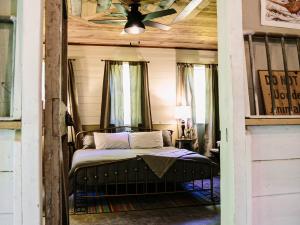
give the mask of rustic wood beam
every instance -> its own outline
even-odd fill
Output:
[[[62,0],[46,0],[45,5],[45,141],[44,152],[45,186],[45,221],[46,225],[63,225],[62,206],[61,170],[60,155],[61,147],[60,124],[60,115],[61,83],[61,76],[62,72],[61,68],[62,52],[62,28],[63,4]]]
[[[68,200],[69,202],[68,194],[69,190],[68,189],[69,185],[68,184],[69,160],[70,157],[68,147],[68,137],[67,133],[61,133],[62,152],[61,157],[62,155],[61,164],[61,171],[62,177],[61,175],[62,201],[62,220],[64,225],[69,224],[69,207]],[[62,36],[61,43],[62,49],[61,47],[62,52],[61,71],[62,71],[61,78],[61,100],[66,110],[67,102],[67,96],[68,64],[67,59],[68,61],[68,14],[66,2],[65,1],[62,19]],[[65,127],[65,124],[60,125]]]

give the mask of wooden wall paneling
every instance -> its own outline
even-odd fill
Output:
[[[14,220],[13,219],[13,214],[0,214],[0,221],[4,224],[13,224]]]
[[[257,197],[253,199],[253,221],[252,225],[281,225],[285,224],[292,225],[299,225],[300,206],[299,201],[300,203],[300,192],[295,194],[266,196],[262,197]]]
[[[14,194],[12,190],[13,184],[14,186],[13,179],[13,171],[0,171],[0,179],[1,183],[0,188],[0,200],[1,198],[0,205],[0,215],[3,214],[12,214],[13,212],[13,196]]]
[[[300,158],[299,143],[300,127],[298,126],[281,125],[283,126],[255,126],[247,127],[247,134],[251,141],[251,146],[249,150],[252,155],[252,176],[252,215],[253,225],[275,225],[284,224],[295,225],[299,223],[299,218],[300,208],[298,203],[300,196]]]
[[[101,97],[99,96],[94,97],[92,96],[86,96],[88,97],[80,96],[78,102],[79,100],[79,104],[99,104],[99,99],[101,99]]]
[[[253,185],[252,189],[253,191],[252,195],[255,197],[261,196],[285,194],[300,193],[300,157],[299,159],[281,160],[259,161],[254,161],[252,165],[252,175],[253,173],[252,179]]]
[[[291,159],[300,158],[300,150],[299,152],[300,140],[299,138],[300,134],[300,126],[255,126],[246,128],[250,132],[247,134],[251,135],[252,143],[251,151],[252,153],[252,160],[272,160]]]
[[[76,78],[76,84],[78,92],[79,102],[79,109],[83,125],[95,125],[99,124],[102,88],[102,83],[104,67],[104,62],[100,59],[125,60],[138,60],[151,61],[148,65],[150,92],[153,122],[159,124],[171,124],[176,122],[173,114],[176,104],[176,62],[204,63],[203,61],[211,63],[217,63],[217,51],[211,51],[188,50],[168,49],[114,47],[92,46],[79,46],[69,45],[69,58],[76,59],[74,62],[74,71]],[[164,90],[164,95],[161,94],[161,90]]]
[[[81,120],[82,124],[87,125],[94,125],[99,124],[99,122],[100,114],[99,116],[93,117],[88,117],[84,118]],[[98,121],[98,122],[94,122],[97,121]]]
[[[0,147],[1,145],[0,152],[0,172],[8,172],[6,171],[12,172],[13,170],[13,153],[14,155],[13,149],[13,145],[14,131],[10,130],[0,130]]]
[[[45,87],[45,142],[44,155],[45,177],[45,219],[46,225],[62,225],[65,221],[63,214],[64,210],[62,203],[63,203],[62,172],[61,157],[62,145],[60,129],[60,102],[62,98],[61,93],[61,80],[64,69],[62,66],[63,55],[66,58],[63,54],[62,42],[63,38],[62,30],[63,14],[64,6],[62,0],[46,0],[45,7]]]

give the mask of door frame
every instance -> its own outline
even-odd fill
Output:
[[[221,223],[228,225],[234,224],[251,225],[251,182],[250,171],[251,169],[250,156],[246,151],[245,109],[246,100],[245,83],[245,72],[244,49],[242,19],[242,0],[219,0],[217,5],[218,17],[218,40],[219,76],[220,110],[221,146],[221,194],[222,198],[221,211]],[[48,60],[48,71],[53,75],[62,72],[57,69],[53,68],[58,58],[62,59],[62,49],[57,40],[61,40],[59,30],[62,24],[62,1],[58,0],[48,1],[46,3],[46,39],[47,37],[46,45],[54,47],[55,50],[46,49],[46,69],[47,67],[47,59],[52,61],[51,67]],[[50,221],[60,222],[58,210],[54,217],[46,219],[46,225],[55,224]],[[58,195],[54,196],[51,195],[51,203],[60,204],[61,200]],[[52,107],[52,101],[61,98],[61,96],[48,98],[48,104]],[[46,117],[45,124],[51,125],[52,119]],[[51,84],[58,88],[57,83],[52,79]],[[58,186],[61,181],[54,176],[55,177]],[[57,153],[52,159],[59,159]],[[48,165],[48,168],[53,168],[54,165]],[[56,150],[62,146],[57,145]],[[57,141],[59,140],[58,135],[56,135]],[[60,89],[56,89],[58,94]],[[59,115],[58,110],[55,115]],[[51,210],[55,210],[52,206]]]
[[[247,90],[245,61],[242,16],[242,0],[219,0],[217,5],[218,23],[218,45],[219,79],[219,90],[221,141],[221,195],[222,199],[221,210],[221,224],[232,225],[230,224],[241,225],[251,225],[251,153],[246,151],[246,145],[247,141],[246,137],[245,120],[247,105]]]

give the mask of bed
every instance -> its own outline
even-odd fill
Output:
[[[213,178],[218,172],[218,166],[208,158],[197,153],[183,149],[179,149],[172,146],[163,146],[152,148],[143,148],[143,143],[149,141],[148,134],[155,133],[144,129],[127,128],[122,127],[122,130],[126,129],[131,132],[129,134],[129,142],[133,143],[131,136],[143,135],[142,143],[136,145],[131,144],[129,148],[124,147],[120,148],[94,148],[84,147],[82,144],[83,137],[88,134],[92,134],[94,132],[80,132],[76,137],[76,146],[82,148],[75,151],[73,156],[71,169],[69,174],[70,182],[70,194],[73,194],[75,212],[80,208],[86,206],[91,202],[103,197],[114,196],[146,195],[192,191],[197,191],[195,184],[196,180],[210,179],[210,192],[212,202],[213,200]],[[105,129],[96,131],[95,136],[99,132],[106,132],[124,135],[117,131],[121,128],[115,128],[113,129]],[[189,183],[188,188],[183,188],[184,183]],[[138,131],[143,131],[144,133],[140,135]],[[107,136],[101,141],[107,141]],[[158,133],[154,135],[158,136]]]

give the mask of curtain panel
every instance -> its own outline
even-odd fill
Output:
[[[122,69],[122,62],[116,61],[105,61],[104,75],[103,79],[102,94],[101,110],[100,123],[100,128],[106,128],[113,124],[117,126],[121,126],[124,125],[124,119],[123,92]]]
[[[100,123],[100,128],[106,128],[113,124],[116,126],[120,126],[124,125],[124,112],[123,79],[123,62],[119,61],[105,61],[105,65],[103,82],[102,99]],[[131,126],[135,126],[138,127],[141,123],[146,128],[152,129],[152,122],[148,75],[148,67],[146,62],[129,62],[130,86],[130,98],[131,122]]]
[[[82,126],[79,113],[78,104],[78,95],[76,86],[74,70],[73,65],[73,61],[75,60],[69,59],[68,60],[68,68],[67,87],[67,107],[68,111],[72,117],[74,125],[74,128],[75,134],[78,132],[82,131]]]
[[[194,140],[195,138],[195,142],[193,143],[193,147],[194,149],[198,149],[198,139],[197,135],[196,116],[196,109],[195,94],[196,94],[194,90],[194,64],[181,63],[177,63],[176,84],[176,105],[179,106],[190,106],[191,108],[191,115],[192,125],[194,130],[193,135]]]
[[[197,124],[198,131],[199,143],[200,152],[206,156],[211,156],[210,149],[216,148],[216,141],[220,140],[219,129],[219,110],[218,97],[219,99],[218,90],[218,69],[217,65],[206,65],[205,67],[206,75],[205,73],[206,79],[206,85],[205,83],[206,90],[206,94],[205,117],[205,124]]]
[[[150,99],[149,88],[148,71],[148,67],[147,62],[129,62],[130,78],[131,105],[131,125],[137,127],[140,123],[145,128],[153,129],[152,122],[151,108]]]
[[[216,141],[220,140],[219,131],[219,118],[218,95],[218,70],[217,65],[206,65],[205,68],[205,111],[205,123],[201,124],[196,122],[196,107],[195,96],[196,94],[194,88],[194,76],[198,76],[194,72],[194,64],[177,63],[176,91],[177,97],[176,95],[177,106],[191,106],[191,114],[193,126],[196,134],[194,137],[196,140],[194,144],[195,149],[199,148],[199,152],[204,155],[210,156],[210,149],[216,147]]]
[[[195,104],[194,100],[193,89],[194,66],[193,64],[179,63],[177,64],[176,83],[176,105],[179,106],[191,106]]]

